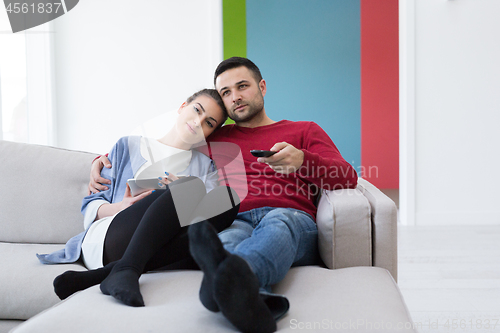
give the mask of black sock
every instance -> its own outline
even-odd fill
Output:
[[[276,322],[283,317],[288,311],[290,307],[289,301],[286,297],[282,295],[272,294],[268,294],[260,293],[260,296],[266,305],[269,309]]]
[[[140,275],[131,269],[125,269],[112,272],[100,285],[100,289],[104,294],[112,296],[127,305],[137,307],[141,307],[145,305],[140,290],[138,282]]]
[[[204,275],[199,293],[199,297],[202,304],[209,310],[215,312],[219,311],[219,308],[213,296],[213,281],[217,270],[220,263],[226,258],[228,254],[224,249],[218,237],[215,229],[210,223],[203,221],[190,226],[188,231],[190,252],[193,258],[204,273]]]
[[[219,266],[215,276],[213,295],[223,315],[236,327],[243,332],[266,333],[276,331],[277,327],[273,315],[259,293],[259,282],[256,276],[252,271],[245,260],[238,256],[230,254]]]
[[[61,300],[65,299],[74,293],[88,288],[95,285],[99,284],[108,276],[116,262],[112,262],[104,267],[98,269],[86,271],[68,271],[56,277],[53,283],[55,292]]]

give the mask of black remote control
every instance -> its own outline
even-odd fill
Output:
[[[262,150],[250,150],[251,154],[256,157],[269,157],[275,154],[277,152]]]

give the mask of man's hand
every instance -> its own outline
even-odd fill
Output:
[[[278,152],[272,156],[265,158],[262,157],[257,159],[258,162],[266,163],[276,172],[280,173],[287,174],[295,172],[302,166],[304,159],[304,152],[301,150],[296,148],[292,145],[285,142],[276,143],[270,150]]]
[[[106,155],[102,155],[93,162],[91,168],[90,177],[90,181],[88,187],[88,196],[92,193],[99,193],[97,192],[108,190],[108,187],[103,184],[111,185],[111,181],[102,177],[101,176],[101,171],[104,167],[109,168],[113,167]]]

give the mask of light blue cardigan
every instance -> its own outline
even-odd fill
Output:
[[[110,203],[120,202],[123,198],[125,193],[127,180],[133,178],[137,171],[146,161],[142,156],[140,150],[141,136],[128,136],[120,139],[113,147],[108,156],[112,165],[111,169],[103,168],[101,176],[110,180],[112,185],[108,185],[108,190],[89,195],[83,199],[81,211],[84,215],[87,207],[89,203],[95,200],[104,200]],[[205,155],[195,150],[192,150],[192,157],[189,166],[183,171],[178,174],[195,176],[201,179],[205,184],[207,192],[218,186],[218,176],[217,171],[212,160]],[[37,254],[38,259],[45,264],[51,264],[74,263],[80,258],[83,239],[89,227],[85,231],[71,238],[66,244],[64,249],[48,254]]]

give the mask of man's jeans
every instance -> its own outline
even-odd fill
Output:
[[[287,208],[263,207],[240,213],[230,227],[219,233],[219,237],[227,251],[237,255],[246,260],[259,280],[261,287],[269,291],[270,286],[277,283],[283,279],[291,266],[319,264],[320,263],[317,238],[318,233],[316,224],[311,216],[303,211]]]

